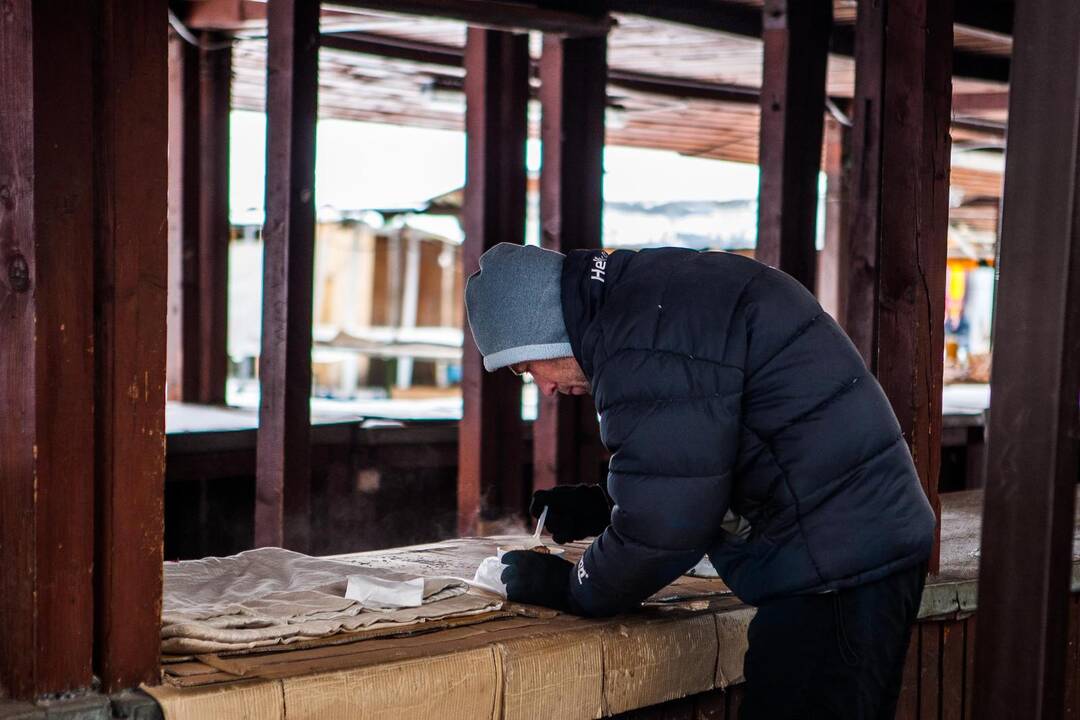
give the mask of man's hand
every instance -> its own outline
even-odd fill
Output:
[[[570,575],[573,565],[557,556],[529,551],[510,551],[501,556],[504,567],[501,574],[501,580],[506,585],[507,599],[514,602],[543,606],[565,612],[572,612],[569,591]]]
[[[602,486],[581,484],[560,486],[547,490],[540,490],[534,493],[530,509],[532,516],[538,518],[545,506],[550,508],[545,525],[552,535],[555,542],[561,544],[601,534],[610,523],[610,507]]]

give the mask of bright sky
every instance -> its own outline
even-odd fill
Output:
[[[345,210],[411,206],[464,184],[464,134],[459,132],[323,119],[318,125],[316,184],[316,200],[319,206]],[[610,202],[637,201],[658,203],[679,200],[732,200],[756,198],[759,169],[752,165],[686,157],[669,152],[609,146],[605,151],[605,199]],[[231,118],[231,205],[234,222],[261,215],[264,191],[265,143],[265,115],[249,112],[233,112]],[[532,172],[539,171],[540,145],[535,139],[528,144],[528,167]]]

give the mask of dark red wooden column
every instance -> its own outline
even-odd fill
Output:
[[[846,329],[881,383],[897,415],[926,493],[938,514],[937,484],[940,465],[945,273],[947,251],[953,2],[949,0],[894,0],[887,4],[867,0],[860,2],[856,33],[856,84],[852,160],[852,216]],[[938,553],[935,548],[930,569],[937,570]]]
[[[527,137],[527,103],[529,95],[528,35],[469,27],[465,54],[466,80],[467,179],[465,188],[463,265],[466,277],[477,269],[480,254],[499,242],[520,242],[524,240],[526,197],[525,145]],[[458,530],[463,535],[483,533],[487,523],[511,516],[520,517],[525,505],[522,471],[521,381],[507,370],[487,374],[480,355],[470,335],[464,343],[462,382],[463,410],[459,439]]]
[[[583,248],[601,247],[603,172],[604,122],[606,103],[606,37],[573,38],[545,35],[540,66],[542,117],[541,139],[543,152],[540,185],[541,242],[544,247],[562,252]],[[594,483],[601,479],[601,447],[595,408],[590,397],[540,396],[538,417],[533,427],[533,489],[549,488],[559,483]]]
[[[826,71],[832,16],[832,0],[765,0],[762,35],[764,53],[759,152],[760,177],[758,234],[755,258],[790,274],[814,292],[816,270],[816,222],[826,88]]]
[[[95,673],[108,691],[159,681],[161,615],[165,404],[167,217],[167,0],[109,0],[99,4],[95,134],[96,227],[95,238],[95,407],[96,483],[94,657]],[[70,599],[70,591],[62,587],[59,592]]]
[[[824,246],[818,258],[817,295],[824,309],[842,324],[846,321],[849,244],[850,196],[850,134],[849,129],[834,117],[827,115],[824,130],[823,170],[826,176],[826,189],[824,231]]]
[[[1080,136],[1080,6],[1069,0],[1028,0],[1016,5],[1008,134],[1000,244],[987,475],[980,564],[974,717],[1057,718],[1063,714],[1074,501],[1080,470],[1080,238]]]
[[[198,279],[199,166],[198,49],[170,30],[168,65],[169,78],[168,121],[169,142],[168,151],[168,305],[167,398],[173,401],[183,401],[187,392],[193,402],[198,383]]]
[[[201,33],[199,49],[174,36],[169,46],[170,180],[170,330],[168,368],[169,399],[218,405],[225,402],[227,367],[227,294],[229,223],[229,123],[231,79],[231,48],[227,37],[214,33]]]
[[[201,38],[204,47],[199,50],[199,163],[198,280],[199,308],[197,356],[199,379],[195,402],[224,404],[227,372],[227,302],[229,222],[229,119],[231,104],[231,48],[226,37],[215,33],[202,33]]]
[[[276,545],[304,552],[310,544],[310,407],[315,207],[314,198],[318,65],[319,3],[299,0],[276,0],[268,5],[269,22],[267,100],[268,127],[267,144],[262,341],[259,368],[261,395],[258,438],[255,528],[255,546]]]
[[[20,699],[89,686],[92,678],[94,537],[93,318],[93,45],[94,7],[81,1],[43,3],[21,0],[5,4],[0,29],[0,91],[4,108],[0,120],[0,496],[0,694]]]

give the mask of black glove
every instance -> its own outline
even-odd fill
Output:
[[[610,523],[611,508],[603,488],[599,485],[587,485],[581,484],[558,486],[549,490],[539,490],[534,493],[530,509],[532,516],[538,518],[545,506],[550,508],[545,525],[552,535],[555,542],[561,544],[601,534]]]
[[[569,590],[570,576],[574,566],[558,556],[530,551],[509,551],[502,556],[503,569],[501,575],[501,580],[506,586],[508,601],[542,606],[565,612],[573,612]]]

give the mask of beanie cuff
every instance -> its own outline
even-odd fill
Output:
[[[552,343],[548,344],[525,345],[505,349],[487,356],[483,358],[485,369],[490,372],[517,363],[531,361],[552,359],[573,356],[572,348],[569,343]]]

